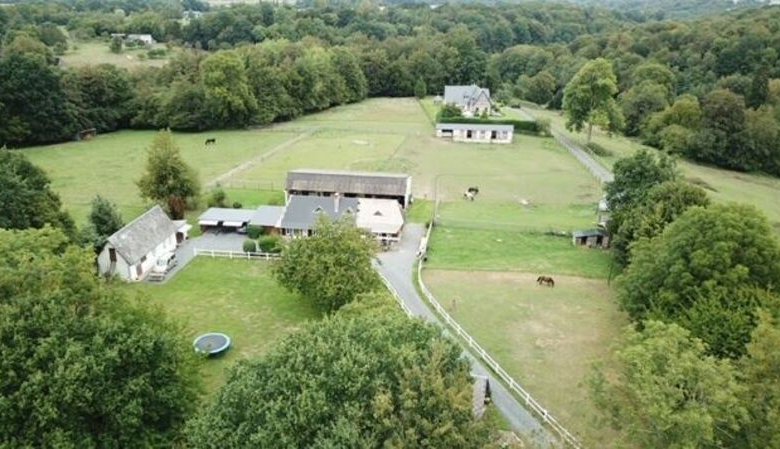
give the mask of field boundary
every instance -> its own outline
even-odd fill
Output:
[[[207,256],[213,258],[226,258],[233,259],[256,260],[262,260],[267,261],[280,258],[280,254],[276,253],[252,252],[245,252],[221,250],[215,250],[195,248],[193,250],[194,256]]]
[[[570,432],[555,418],[514,379],[508,373],[471,335],[462,328],[456,320],[452,318],[429,290],[424,283],[422,275],[424,260],[434,223],[432,221],[427,227],[426,234],[420,244],[419,255],[417,266],[417,283],[420,290],[442,319],[479,357],[509,388],[512,393],[518,396],[525,404],[531,412],[535,413],[538,417],[558,434],[563,442],[574,448],[579,449],[583,448],[576,437]],[[439,205],[438,199],[434,207],[434,218]]]

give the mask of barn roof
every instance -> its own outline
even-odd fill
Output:
[[[371,195],[380,195],[403,196],[407,195],[409,174],[373,172],[356,172],[329,170],[301,169],[288,171],[286,186],[287,191],[310,191],[328,193],[337,193]]]
[[[254,213],[250,219],[250,224],[257,226],[278,226],[281,218],[284,213],[285,209],[283,206],[260,206]]]
[[[450,123],[440,123],[436,125],[436,130],[468,130],[491,131],[514,131],[514,125],[496,124],[472,124]]]
[[[208,209],[202,214],[199,217],[199,222],[205,223],[206,222],[237,222],[244,223],[249,222],[256,210],[252,209],[220,208],[214,207]]]
[[[603,236],[607,234],[602,230],[596,229],[592,229],[590,230],[584,230],[574,231],[573,233],[573,237],[577,238],[588,237],[599,236]]]
[[[131,265],[135,264],[143,257],[168,238],[175,234],[177,230],[176,226],[158,205],[149,210],[119,230],[108,238],[108,243],[113,246],[120,255]]]
[[[325,214],[332,220],[338,220],[347,213],[357,214],[358,206],[358,199],[354,198],[338,197],[338,210],[336,207],[336,198],[332,197],[291,195],[280,223],[282,229],[297,229],[306,230],[313,229],[320,215]]]

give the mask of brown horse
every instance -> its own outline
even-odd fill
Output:
[[[546,276],[539,276],[537,279],[537,284],[540,285],[545,285],[550,287],[554,287],[555,283],[552,277]]]

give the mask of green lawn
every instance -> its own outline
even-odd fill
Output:
[[[146,158],[146,150],[155,133],[151,131],[122,131],[115,133],[100,135],[92,140],[31,148],[23,151],[31,161],[44,169],[52,181],[52,187],[61,197],[65,206],[79,223],[85,222],[91,200],[97,193],[118,204],[126,222],[146,210],[147,205],[140,199],[135,181],[141,176]],[[176,143],[180,146],[184,159],[198,171],[203,184],[247,160],[263,154],[279,144],[293,138],[298,134],[266,130],[245,131],[215,131],[206,133],[176,134]],[[218,144],[205,150],[203,142],[206,137],[216,137]]]
[[[145,48],[125,48],[122,53],[117,54],[110,51],[108,41],[90,40],[92,41],[72,41],[68,42],[69,48],[65,55],[61,56],[62,64],[66,67],[75,67],[88,65],[105,64],[110,64],[129,69],[140,67],[161,67],[167,63],[168,57],[160,59],[154,59],[144,58],[149,49]],[[166,49],[165,44],[154,44],[151,49]]]
[[[573,246],[570,237],[563,237],[496,229],[483,229],[437,226],[432,234],[429,249],[429,268],[436,269],[506,271],[517,271],[541,274],[562,274],[594,278],[608,278],[612,264],[610,254],[606,251]]]
[[[325,111],[304,116],[287,125],[294,127],[303,125],[316,126],[321,128],[378,134],[397,134],[404,135],[433,133],[433,126],[428,119],[425,112],[416,99],[412,98],[370,98],[358,103],[332,108]]]
[[[611,363],[610,348],[628,319],[619,311],[606,281],[556,275],[555,288],[541,287],[535,283],[536,274],[429,270],[423,274],[426,284],[445,308],[505,369],[569,430],[579,437],[585,447],[612,447],[613,433],[593,422],[597,412],[588,395],[586,380],[592,363],[596,361]]]
[[[226,370],[238,360],[262,355],[283,337],[300,328],[305,321],[318,319],[321,315],[313,305],[279,286],[270,274],[269,265],[265,262],[222,259],[211,259],[200,257],[193,261],[166,284],[159,285],[143,284],[132,284],[127,286],[127,290],[141,292],[148,296],[153,303],[158,304],[171,316],[183,321],[186,325],[188,342],[204,332],[224,332],[232,338],[233,345],[226,355],[220,358],[205,360],[202,369],[208,393],[213,392],[224,383]]]

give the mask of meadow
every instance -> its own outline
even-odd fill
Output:
[[[148,48],[143,47],[133,48],[125,48],[122,53],[114,53],[109,50],[109,41],[91,40],[87,41],[69,41],[69,50],[60,58],[64,67],[76,67],[94,65],[98,60],[102,64],[110,64],[128,69],[147,67],[161,67],[166,64],[169,58],[169,54],[162,58],[156,59],[152,59],[145,56],[150,49],[160,49],[167,50],[165,44],[155,44]]]
[[[218,358],[204,359],[201,368],[207,393],[213,394],[226,380],[226,370],[239,360],[263,355],[281,339],[303,326],[305,322],[321,318],[320,312],[309,302],[279,286],[270,274],[270,266],[265,262],[207,258],[199,256],[167,283],[159,285],[144,283],[126,285],[127,290],[144,295],[150,302],[181,322],[185,328],[185,334],[192,342],[198,335],[209,332],[224,332],[232,338],[232,347],[225,355]]]

